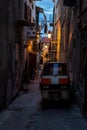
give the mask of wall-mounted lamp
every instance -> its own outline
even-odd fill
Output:
[[[52,36],[52,32],[50,31],[48,31],[48,38],[51,38]]]

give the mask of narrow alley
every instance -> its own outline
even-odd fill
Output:
[[[0,3],[0,130],[87,130],[87,119],[86,121],[87,113],[87,0],[1,0]],[[62,102],[52,102],[45,104],[42,103],[42,99],[40,91],[42,88],[44,93],[51,95],[52,91],[44,91],[44,90],[48,89],[53,91],[55,86],[55,90],[61,91],[60,96],[69,98],[71,90],[72,89],[75,101],[68,107]],[[53,70],[48,71],[49,65],[45,70],[48,72],[52,72],[52,75],[46,73],[47,77],[44,78],[40,81],[46,81],[39,89],[40,77],[38,77],[38,71],[42,64],[49,62],[56,62],[67,63],[68,73],[70,73],[70,79],[69,74],[65,74],[65,68],[64,71],[58,64],[52,65]],[[62,69],[64,73],[63,75],[59,73]],[[22,87],[27,87],[27,90],[26,90]],[[56,93],[54,93],[54,98],[56,97]],[[36,75],[37,79],[34,79]],[[48,86],[52,86],[52,88]]]
[[[42,105],[41,100],[42,102],[41,97],[39,89],[39,80],[34,80],[36,81],[31,81],[31,82],[28,86],[28,92],[20,92],[19,96],[11,103],[7,109],[0,113],[0,130],[37,130],[87,130],[87,122],[84,118],[80,112],[78,107],[74,103],[69,107],[68,108],[62,107],[62,108],[54,106],[55,107],[51,107],[51,106],[43,108]]]

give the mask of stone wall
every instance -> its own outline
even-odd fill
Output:
[[[11,101],[16,94],[17,92],[15,85],[15,81],[17,73],[16,72],[17,67],[16,60],[16,44],[19,44],[20,48],[22,48],[22,44],[19,35],[19,31],[17,27],[17,21],[23,19],[24,14],[23,13],[23,4],[24,6],[23,0],[5,0],[1,0],[0,3],[0,111],[4,109]],[[20,50],[18,65],[19,64],[23,63],[19,60],[22,59],[23,59],[23,49]],[[21,66],[22,68],[22,65]]]

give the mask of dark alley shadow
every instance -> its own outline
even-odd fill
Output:
[[[73,104],[66,101],[47,101],[45,102],[41,101],[40,104],[40,106],[42,110],[49,109],[70,109],[72,105]]]

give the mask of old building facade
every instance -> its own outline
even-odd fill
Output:
[[[57,40],[57,53],[56,58],[58,62],[60,59],[59,55],[60,51],[60,47],[61,37],[61,0],[54,0],[54,33],[53,40],[54,38],[56,42]]]
[[[6,0],[4,1],[2,0],[0,4],[0,47],[1,45],[0,50],[0,111],[1,111],[9,105],[9,104],[15,97],[19,92],[21,88],[21,86],[23,79],[24,72],[26,71],[27,75],[27,81],[30,77],[30,73],[29,71],[30,67],[30,63],[31,61],[29,57],[33,51],[37,51],[37,47],[34,47],[38,45],[36,45],[35,32],[31,30],[36,29],[32,27],[36,17],[35,12],[36,11],[35,4],[36,3],[31,0],[19,0],[21,1],[16,0],[10,1],[12,0]],[[35,62],[33,63],[36,63],[36,52],[33,57]],[[28,62],[27,64],[26,66],[26,62]],[[30,34],[33,33],[32,35]]]
[[[87,11],[87,2],[84,0],[77,0],[75,4],[74,5],[66,6],[67,7],[69,11],[69,16],[68,14],[69,20],[69,25],[71,25],[67,27],[69,27],[68,38],[69,38],[68,41],[67,59],[67,60],[69,67],[70,72],[72,76],[72,81],[74,89],[75,97],[76,95],[77,102],[81,110],[82,111],[86,111],[87,113],[87,94],[86,79],[87,71],[86,73],[87,68],[86,70],[87,63],[86,65],[87,57],[87,49],[86,45],[87,37],[87,17],[86,19]],[[64,36],[67,37],[67,34]]]
[[[87,14],[87,1],[85,0],[81,1],[83,0],[78,0],[74,8],[73,10],[72,8],[73,18],[73,23],[74,27],[73,32],[73,39],[71,40],[73,40],[72,44],[73,42],[72,51],[72,64],[73,78],[74,86],[76,86],[76,90],[78,103],[82,111],[86,111],[87,113],[87,91],[86,80],[87,70],[86,72],[87,68],[87,16],[86,18]]]
[[[20,48],[22,49],[22,45],[19,44],[21,44],[20,37],[18,37],[18,33],[17,24],[16,24],[19,18],[20,20],[23,16],[21,12],[18,10],[21,10],[23,6],[22,5],[22,0],[19,2],[14,0],[12,1],[8,0],[10,1],[5,0],[7,1],[1,1],[0,8],[0,40],[1,41],[0,44],[1,45],[0,52],[0,110],[4,109],[11,100],[15,94],[13,94],[17,91],[18,91],[18,87],[16,90],[15,84],[16,72],[17,67],[20,66],[21,62],[23,62],[22,59],[22,50],[21,52],[19,57],[19,49],[18,50],[18,58],[20,58],[18,65],[16,65],[16,47],[16,42],[18,45],[17,49],[18,48]],[[21,69],[20,72],[21,74],[22,72],[22,68],[18,67]]]
[[[87,113],[87,86],[86,82],[87,72],[87,16],[87,1],[85,0],[72,0],[74,1],[66,0],[62,0],[61,9],[62,9],[61,12],[62,15],[61,16],[60,27],[56,27],[58,28],[55,30],[60,30],[61,27],[60,48],[59,55],[60,59],[63,59],[63,54],[64,56],[64,61],[68,63],[68,66],[70,74],[72,84],[73,90],[74,88],[74,93],[76,97],[77,102],[79,106],[82,111],[86,111]],[[58,1],[57,7],[58,9],[59,1],[59,0]],[[58,31],[54,33],[57,35]],[[58,11],[56,14],[59,13]],[[55,2],[57,0],[53,1]],[[55,24],[54,27],[55,29]],[[63,43],[63,47],[62,45]]]

